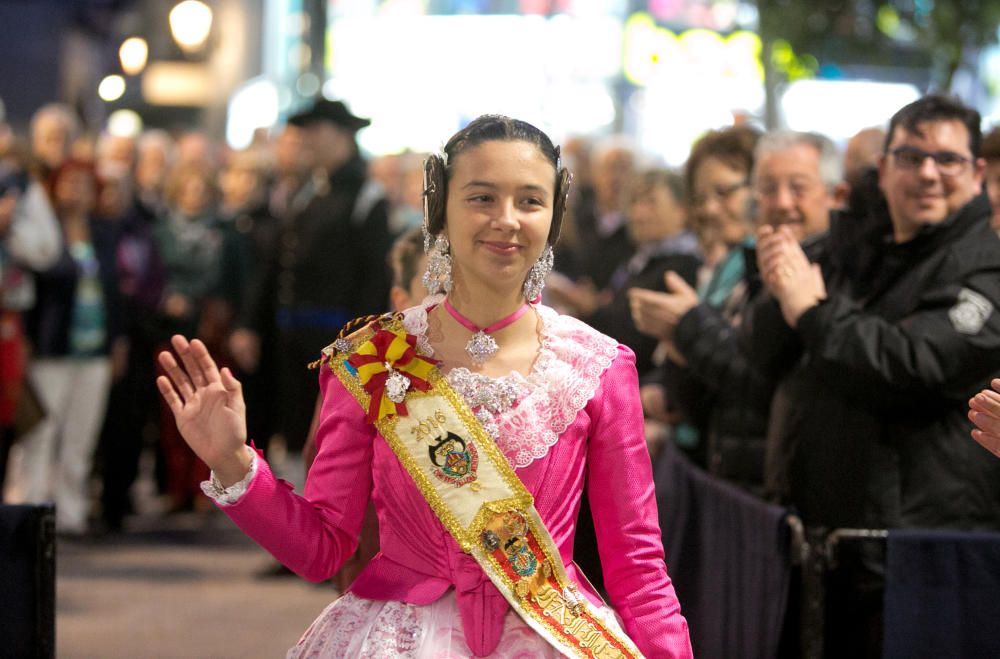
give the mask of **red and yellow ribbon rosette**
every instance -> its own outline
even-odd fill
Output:
[[[410,388],[422,391],[430,389],[429,377],[438,361],[419,355],[416,349],[416,337],[404,332],[381,328],[376,331],[372,338],[360,346],[348,359],[348,363],[355,368],[365,391],[370,395],[370,401],[366,416],[371,423],[393,414],[403,416],[408,415],[404,399],[406,391]]]

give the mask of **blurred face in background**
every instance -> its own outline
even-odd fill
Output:
[[[112,219],[119,219],[126,213],[130,199],[129,191],[126,176],[117,173],[110,175],[102,175],[99,196],[97,200],[96,209],[97,214],[103,218]]]
[[[183,215],[189,218],[196,218],[208,210],[211,199],[210,190],[208,183],[203,176],[190,171],[179,180],[175,202],[176,209]]]
[[[763,153],[757,160],[754,178],[754,194],[757,201],[757,222],[775,227],[787,224],[798,242],[829,229],[829,217],[836,200],[832,191],[822,180],[820,170],[820,152],[810,144],[798,143],[787,148]]]
[[[326,170],[329,175],[333,173],[349,160],[355,154],[354,137],[353,132],[329,121],[311,121],[304,129],[307,149],[311,151],[312,157],[316,165]]]
[[[408,206],[422,211],[423,201],[423,157],[414,154],[410,154],[405,161],[401,187],[400,202]]]
[[[0,157],[6,156],[13,144],[14,138],[13,132],[8,124],[1,120],[0,121]]]
[[[596,154],[592,164],[592,183],[595,193],[599,209],[603,212],[609,212],[621,210],[625,201],[625,196],[634,171],[634,155],[631,150],[623,147],[613,147]]]
[[[105,135],[101,140],[98,146],[98,166],[102,171],[107,168],[119,170],[125,172],[130,172],[135,165],[136,155],[136,148],[135,139],[131,137],[118,135]]]
[[[877,166],[879,157],[884,143],[885,133],[884,129],[872,127],[861,130],[848,140],[845,150],[843,167],[845,179],[852,178],[864,169]]]
[[[85,167],[72,167],[60,173],[53,189],[54,205],[57,213],[60,217],[84,215],[90,213],[95,207],[97,195],[97,183],[95,175]]]
[[[715,157],[708,156],[698,165],[693,175],[691,209],[693,224],[700,240],[717,240],[729,247],[739,244],[751,231],[749,216],[751,197],[748,178],[749,173]]]
[[[414,273],[409,282],[404,285],[394,284],[390,292],[390,299],[394,311],[402,311],[418,304],[427,297],[428,292],[422,281],[423,273],[426,269],[426,256],[421,253],[414,265]]]
[[[182,164],[191,164],[211,168],[217,164],[215,146],[211,139],[205,134],[197,131],[193,131],[180,136],[176,143],[177,161]]]
[[[243,208],[259,197],[263,192],[263,176],[256,168],[242,164],[231,164],[222,171],[219,177],[219,184],[222,197],[222,204],[228,209],[233,211]]]
[[[381,185],[387,198],[391,204],[398,204],[401,196],[402,178],[402,167],[401,156],[394,154],[388,154],[372,158],[368,164],[368,173],[370,178]]]
[[[303,129],[293,125],[286,125],[273,141],[272,150],[275,170],[279,176],[300,176],[305,174],[314,166],[311,149],[306,149]]]
[[[135,169],[135,184],[141,191],[159,192],[162,188],[165,181],[169,165],[169,158],[166,145],[149,143],[138,151]]]
[[[46,166],[51,169],[55,169],[68,157],[71,144],[69,127],[61,116],[55,113],[47,113],[39,116],[34,123],[31,135],[31,146],[33,154]]]
[[[592,156],[593,146],[589,138],[577,135],[568,138],[562,143],[561,154],[564,166],[574,173],[574,183],[573,187],[590,185],[592,172]]]
[[[684,229],[686,218],[685,208],[666,185],[660,184],[644,185],[633,191],[628,211],[629,230],[634,241],[639,244],[657,242],[678,234]]]
[[[1000,159],[995,160],[988,160],[986,163],[984,176],[985,180],[985,186],[992,208],[992,214],[991,225],[995,230],[1000,231]]]

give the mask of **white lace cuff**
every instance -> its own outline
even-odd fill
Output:
[[[247,445],[246,450],[251,454],[251,462],[249,470],[242,480],[228,487],[223,487],[213,471],[209,480],[201,482],[200,486],[205,495],[221,505],[231,505],[237,503],[247,490],[256,475],[258,464],[257,452]]]

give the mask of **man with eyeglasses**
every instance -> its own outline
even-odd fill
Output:
[[[1000,242],[989,226],[990,205],[981,190],[984,163],[978,156],[981,138],[979,113],[950,98],[929,95],[899,110],[890,123],[878,176],[888,209],[891,233],[879,244],[871,281],[852,281],[835,271],[822,280],[789,231],[763,227],[759,233],[758,261],[766,286],[777,302],[785,325],[804,349],[778,387],[769,430],[769,449],[782,458],[769,471],[778,494],[797,505],[807,523],[829,526],[909,526],[1000,529],[1000,470],[968,437],[970,429],[964,403],[1000,370]],[[777,345],[756,327],[754,345]],[[767,305],[755,309],[755,322],[766,316]]]
[[[980,114],[950,98],[931,94],[904,107],[891,118],[879,167],[879,182],[888,210],[887,234],[865,246],[868,277],[852,277],[836,267],[822,277],[787,229],[762,228],[758,233],[758,264],[773,301],[756,305],[751,316],[753,347],[750,354],[779,378],[769,420],[767,482],[773,495],[796,508],[807,527],[884,529],[905,527],[1000,531],[1000,462],[969,438],[971,429],[966,402],[1000,372],[1000,240],[989,226],[990,206],[982,190],[984,163],[980,157]],[[871,635],[877,639],[881,600],[880,556],[862,552],[853,585],[866,595],[854,600],[840,623],[828,623],[828,639],[845,646],[826,649],[835,656],[861,656],[871,648],[852,645]]]

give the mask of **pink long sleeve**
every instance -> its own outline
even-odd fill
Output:
[[[692,653],[687,625],[665,566],[651,465],[644,437],[643,420],[634,355],[628,348],[619,346],[619,355],[603,377],[601,387],[592,400],[592,425],[588,453],[588,490],[605,581],[612,605],[623,621],[626,631],[646,657],[691,657]]]
[[[303,498],[295,494],[290,484],[275,477],[264,460],[260,460],[258,473],[238,503],[222,508],[240,528],[291,570],[310,581],[321,581],[332,576],[355,549],[372,487],[372,444],[375,431],[355,409],[358,405],[335,377],[325,372],[320,379],[323,401],[319,427],[317,432],[318,452],[308,477]]]

